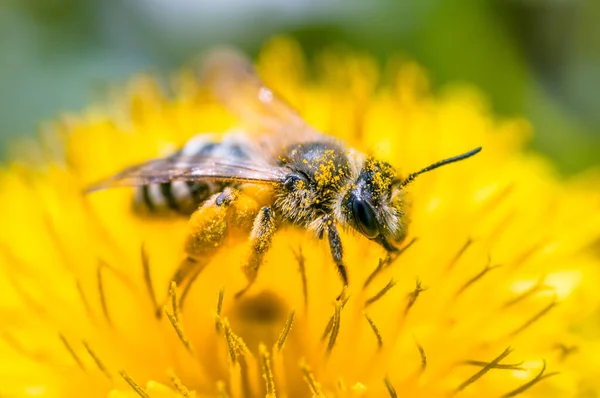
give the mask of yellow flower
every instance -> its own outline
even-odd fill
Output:
[[[171,84],[173,95],[164,95],[155,79],[140,77],[132,82],[128,95],[110,98],[111,109],[94,108],[82,114],[65,116],[45,130],[36,147],[38,163],[23,163],[20,156],[0,173],[1,267],[0,287],[2,327],[0,396],[91,397],[261,396],[318,397],[428,397],[595,396],[600,393],[596,375],[600,346],[578,331],[578,325],[597,310],[600,261],[591,249],[600,237],[600,198],[590,187],[593,176],[561,183],[544,159],[522,150],[529,137],[529,125],[523,120],[494,120],[480,95],[466,87],[453,87],[437,95],[430,94],[424,73],[413,63],[390,62],[383,74],[368,57],[330,51],[315,61],[315,80],[308,79],[301,52],[289,41],[278,38],[265,47],[259,59],[259,70],[266,82],[294,105],[310,124],[390,162],[405,175],[437,160],[483,145],[483,152],[472,158],[421,176],[407,189],[411,201],[409,233],[395,262],[388,262],[381,248],[362,237],[342,233],[351,286],[342,301],[336,301],[341,285],[326,245],[291,227],[278,232],[252,289],[238,300],[232,296],[246,283],[240,269],[245,253],[244,239],[235,236],[193,283],[182,309],[170,303],[179,299],[168,292],[169,278],[182,259],[187,227],[185,218],[142,218],[131,213],[132,190],[116,189],[83,196],[82,188],[127,166],[168,152],[199,132],[222,132],[237,122],[219,105],[199,93],[190,73],[183,71]],[[157,318],[154,311],[166,300],[167,316]],[[22,152],[34,151],[30,142]]]

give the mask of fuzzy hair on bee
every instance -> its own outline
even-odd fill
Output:
[[[481,147],[432,164],[402,179],[390,164],[348,146],[336,138],[313,129],[288,105],[261,82],[248,60],[235,51],[223,49],[211,53],[198,68],[199,84],[208,88],[221,103],[241,121],[243,128],[218,134],[199,134],[174,154],[130,167],[88,188],[87,192],[116,187],[136,187],[136,202],[154,210],[146,213],[159,213],[161,208],[190,217],[190,229],[184,247],[186,256],[170,278],[182,289],[187,289],[216,253],[232,229],[242,230],[249,235],[249,252],[242,266],[248,284],[236,295],[243,295],[256,280],[260,266],[280,226],[286,224],[310,231],[318,239],[327,238],[332,260],[338,271],[344,288],[349,285],[349,276],[345,264],[339,229],[351,229],[393,254],[406,236],[408,219],[405,213],[404,187],[421,174],[480,153]]]

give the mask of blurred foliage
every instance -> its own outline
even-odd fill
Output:
[[[369,52],[381,60],[392,54],[401,54],[415,59],[427,69],[436,88],[451,82],[471,82],[488,95],[495,112],[505,116],[525,116],[532,121],[536,133],[533,147],[553,157],[564,172],[571,172],[600,163],[600,99],[600,2],[593,0],[487,0],[422,0],[415,2],[390,0],[354,1],[263,0],[250,2],[242,0],[213,1],[207,0],[5,0],[0,6],[0,49],[3,55],[0,64],[0,138],[3,142],[18,134],[31,134],[40,122],[51,118],[61,111],[83,109],[104,86],[120,82],[140,70],[168,71],[179,66],[199,51],[218,43],[231,43],[254,55],[263,41],[274,34],[287,33],[298,39],[310,56],[324,47],[339,44]]]

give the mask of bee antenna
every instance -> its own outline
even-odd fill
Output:
[[[432,164],[417,172],[411,173],[407,178],[400,182],[399,187],[401,188],[407,185],[411,182],[418,176],[423,173],[428,172],[442,166],[462,160],[470,157],[480,152],[483,147],[479,147],[463,154],[442,160]]]

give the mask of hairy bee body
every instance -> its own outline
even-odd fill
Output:
[[[211,196],[222,191],[227,187],[234,187],[236,183],[229,181],[207,181],[169,181],[160,183],[148,184],[135,187],[133,207],[136,212],[141,215],[170,215],[174,213],[186,216],[190,215]],[[228,158],[243,160],[249,159],[251,155],[251,149],[241,133],[233,132],[224,136],[208,133],[199,134],[193,137],[178,151],[168,157],[175,163],[181,158],[187,156],[194,156]]]
[[[190,215],[189,233],[184,245],[186,256],[170,279],[178,286],[188,288],[220,247],[231,230],[240,229],[248,233],[249,253],[241,265],[247,281],[246,287],[237,293],[238,297],[251,287],[279,226],[289,223],[311,232],[319,239],[327,239],[332,259],[346,288],[349,284],[339,229],[354,230],[383,248],[390,254],[398,251],[398,246],[407,236],[407,220],[403,189],[421,174],[478,154],[482,147],[434,163],[403,178],[390,163],[350,147],[340,140],[312,128],[288,105],[263,84],[253,70],[250,62],[238,53],[225,50],[213,54],[199,71],[199,79],[220,102],[242,122],[243,131],[230,131],[223,134],[200,134],[188,141],[182,149],[169,156],[132,166],[88,188],[88,192],[116,187],[136,186],[135,206],[153,214],[165,212]]]

